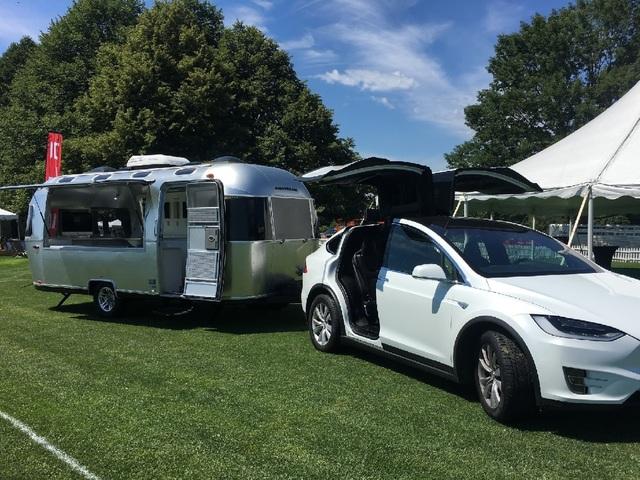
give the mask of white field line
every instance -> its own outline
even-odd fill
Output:
[[[29,427],[20,421],[5,413],[0,410],[0,418],[4,419],[14,427],[22,432],[27,436],[35,443],[52,453],[56,458],[65,463],[73,470],[81,475],[88,480],[100,480],[100,477],[90,472],[87,468],[83,466],[74,458],[49,443],[46,438],[40,436]]]

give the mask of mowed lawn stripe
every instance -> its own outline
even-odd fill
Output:
[[[150,305],[133,306],[121,320],[104,321],[95,317],[88,297],[73,297],[58,311],[52,309],[61,296],[36,292],[30,287],[26,261],[0,259],[0,278],[6,281],[0,301],[0,410],[5,409],[104,478],[420,478],[556,478],[577,477],[636,478],[640,470],[638,414],[549,414],[513,429],[490,421],[466,391],[436,377],[351,349],[340,355],[324,355],[312,349],[298,305],[276,312],[240,307],[225,307],[215,316],[201,313],[172,318],[160,317]],[[10,449],[0,457],[0,473],[17,464],[30,465],[34,450]],[[43,478],[34,464],[32,478]]]

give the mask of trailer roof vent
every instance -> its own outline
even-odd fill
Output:
[[[134,169],[140,168],[161,167],[173,167],[185,165],[190,163],[188,159],[181,157],[170,156],[161,154],[155,154],[153,155],[136,155],[131,157],[127,163],[127,168]]]
[[[67,177],[63,177],[58,180],[58,183],[71,183],[69,182],[73,181],[74,177],[69,176]]]
[[[148,171],[140,171],[142,172],[137,172],[132,175],[133,178],[143,178],[148,176],[152,172]]]

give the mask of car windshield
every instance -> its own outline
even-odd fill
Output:
[[[500,277],[592,273],[600,271],[580,255],[565,245],[547,236],[526,228],[509,225],[491,225],[487,223],[482,226],[449,225],[445,227],[434,225],[430,226],[451,243],[474,270],[486,277]]]

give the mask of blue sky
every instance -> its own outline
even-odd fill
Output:
[[[553,9],[568,5],[566,0],[302,0],[221,0],[212,2],[223,10],[227,24],[238,19],[258,27],[281,44],[290,53],[297,72],[334,112],[341,135],[355,139],[357,150],[363,155],[425,163],[437,169],[445,167],[443,155],[473,134],[464,124],[463,108],[474,101],[478,90],[487,86],[491,79],[485,68],[498,34],[517,31],[520,21],[528,21],[535,12],[547,14]],[[25,34],[37,38],[40,31],[46,30],[51,19],[64,14],[71,0],[0,0],[0,51]]]

